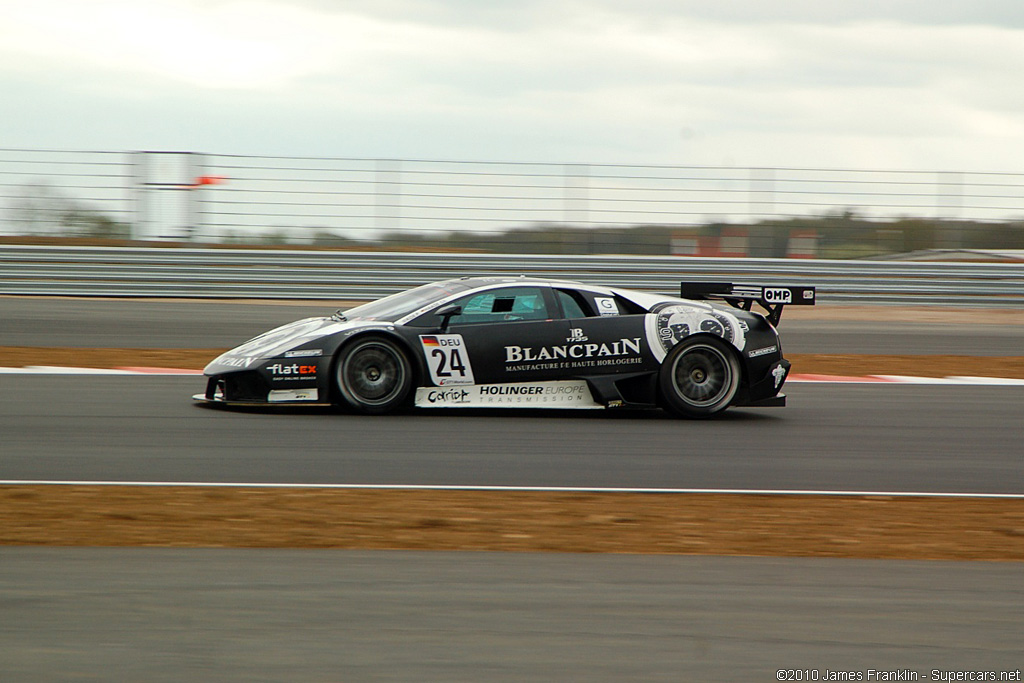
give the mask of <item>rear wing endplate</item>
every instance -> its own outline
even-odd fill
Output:
[[[749,311],[755,301],[768,312],[767,319],[774,326],[778,326],[784,305],[815,305],[815,288],[798,286],[768,286],[714,282],[691,282],[683,281],[680,285],[680,298],[695,300],[722,299],[734,307]]]

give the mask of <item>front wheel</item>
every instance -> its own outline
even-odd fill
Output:
[[[725,410],[734,398],[740,384],[741,374],[736,355],[723,341],[713,337],[701,337],[681,343],[671,350],[661,367],[659,382],[665,408],[681,416],[695,418],[706,418]]]
[[[354,341],[342,350],[336,363],[334,377],[336,390],[342,404],[358,412],[367,413],[385,413],[397,408],[406,400],[412,385],[412,369],[406,354],[396,343],[382,337],[366,337]]]

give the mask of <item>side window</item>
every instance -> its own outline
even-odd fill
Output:
[[[591,294],[593,304],[598,316],[615,316],[647,313],[644,309],[618,296],[609,296],[601,294]]]
[[[564,289],[557,289],[556,294],[565,316],[570,319],[588,317],[607,317],[646,313],[644,309],[616,295],[593,292],[586,290]]]
[[[510,287],[490,290],[467,296],[452,303],[462,306],[462,313],[451,319],[450,324],[470,324],[528,320],[544,320],[550,318],[542,289],[535,287]]]
[[[620,314],[625,315],[632,315],[645,314],[649,311],[641,306],[618,295],[615,298]]]
[[[565,317],[571,319],[589,317],[594,316],[590,305],[587,301],[579,292],[559,289],[555,291]]]

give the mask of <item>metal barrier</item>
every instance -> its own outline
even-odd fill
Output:
[[[879,261],[611,256],[573,256],[208,249],[0,246],[0,294],[18,295],[369,300],[434,280],[474,275],[535,275],[672,294],[677,292],[681,278],[817,286],[821,303],[836,302],[939,304],[955,306],[1019,306],[1024,303],[1024,264],[958,263],[915,263]]]
[[[935,248],[1024,248],[1024,173],[631,165],[216,155],[198,152],[96,152],[0,148],[0,235],[63,236],[240,245],[285,244],[363,249],[453,248],[500,253],[607,254],[851,258]]]

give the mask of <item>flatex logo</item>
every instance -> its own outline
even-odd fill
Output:
[[[589,338],[584,334],[583,329],[579,328],[570,328],[570,334],[566,341],[572,343],[577,343],[587,341]]]
[[[307,376],[316,375],[317,370],[317,366],[312,365],[286,364],[277,363],[265,367],[273,376],[289,376],[302,375]]]

